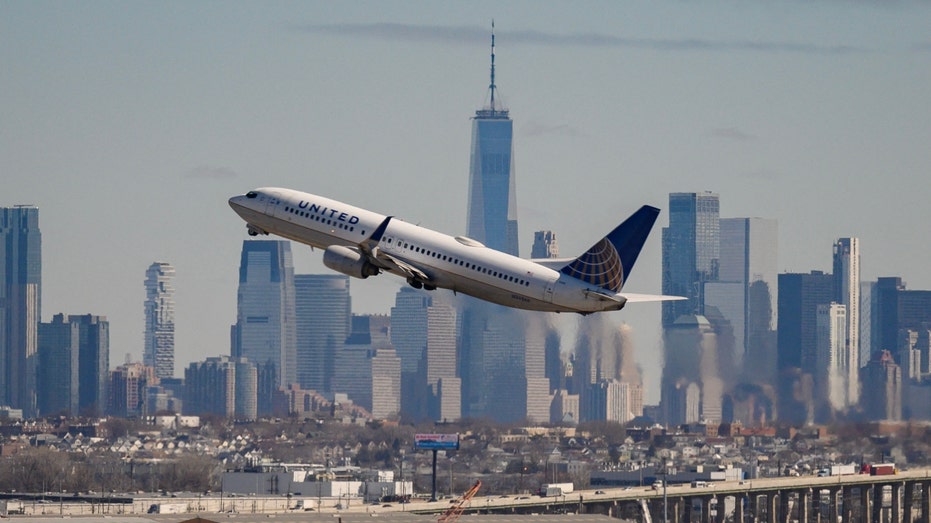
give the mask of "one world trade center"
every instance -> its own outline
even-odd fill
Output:
[[[481,109],[476,111],[472,127],[472,140],[470,160],[470,173],[467,235],[491,248],[519,256],[515,176],[513,158],[513,123],[509,116],[509,112],[496,97],[494,35],[492,34],[490,83],[489,88],[489,103]]]

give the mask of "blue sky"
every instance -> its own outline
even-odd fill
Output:
[[[111,364],[142,356],[144,270],[155,260],[169,261],[177,268],[177,375],[191,361],[228,352],[229,327],[235,320],[237,269],[245,227],[226,205],[227,197],[258,186],[279,185],[321,194],[453,234],[464,233],[471,117],[487,96],[490,24],[495,19],[497,39],[497,84],[514,120],[521,249],[527,255],[534,230],[555,229],[563,255],[581,252],[643,202],[665,209],[669,191],[718,191],[723,217],[760,216],[779,220],[781,271],[830,270],[832,241],[841,236],[861,237],[863,278],[901,275],[912,289],[930,289],[931,159],[931,37],[927,31],[931,3],[906,1],[724,2],[0,2],[0,205],[39,204],[43,243],[43,319],[58,312],[103,314],[111,320]],[[642,304],[613,315],[631,324],[652,400],[658,374],[659,306]],[[402,281],[391,277],[351,282],[356,312],[387,312]],[[660,226],[669,222],[664,212],[628,285],[631,292],[660,291]],[[299,272],[324,272],[319,254],[294,246]]]

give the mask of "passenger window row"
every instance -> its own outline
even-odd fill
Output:
[[[488,268],[440,253],[398,240],[397,243],[400,248],[409,249],[417,253],[426,255],[436,259],[452,263],[483,274],[487,274],[500,279],[524,286],[529,286],[530,282],[521,278],[495,271]],[[393,238],[388,238],[385,243],[393,244]]]
[[[327,225],[333,226],[352,232],[354,231],[354,226],[348,225],[335,220],[328,219],[319,215],[309,213],[293,207],[286,206],[285,211],[295,215],[312,219],[315,221],[323,223]]]

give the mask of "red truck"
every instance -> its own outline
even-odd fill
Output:
[[[877,463],[873,464],[862,464],[860,472],[862,474],[868,474],[872,476],[893,475],[897,473],[897,470],[894,463]]]

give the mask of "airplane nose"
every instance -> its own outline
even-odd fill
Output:
[[[231,207],[235,210],[242,207],[242,200],[245,198],[241,195],[237,195],[229,198],[228,202]]]

